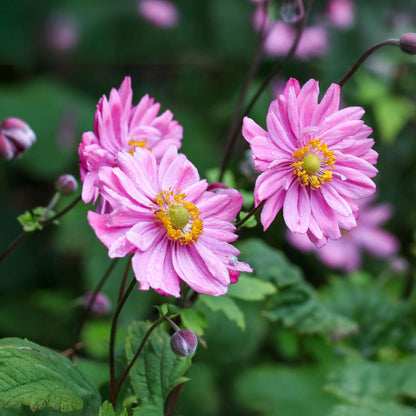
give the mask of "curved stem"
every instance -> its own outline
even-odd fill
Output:
[[[342,87],[352,76],[356,71],[369,56],[375,51],[380,48],[380,47],[389,45],[392,46],[400,46],[400,40],[398,39],[389,39],[375,45],[362,54],[355,63],[345,76],[342,79],[338,84]]]
[[[233,147],[239,136],[243,118],[249,114],[253,108],[262,93],[276,75],[281,71],[288,61],[292,59],[295,53],[304,29],[312,4],[312,0],[309,0],[305,8],[305,13],[301,21],[297,25],[297,30],[295,39],[289,51],[278,65],[270,72],[244,110],[241,114],[242,105],[237,107],[231,128],[226,143],[226,147],[221,165],[219,181],[221,181],[223,175],[230,158]],[[247,83],[240,98],[242,104],[245,98],[248,87]],[[258,48],[262,46],[264,39],[260,39]],[[247,78],[250,83],[255,73],[249,78]]]
[[[0,262],[4,260],[9,254],[25,240],[33,231],[24,231],[16,237],[13,241],[0,255]],[[39,223],[44,226],[49,224],[62,216],[72,209],[81,200],[81,196],[74,200],[74,201],[61,211],[52,217],[48,219],[44,220],[40,220]]]
[[[220,166],[220,172],[218,180],[221,182],[227,165],[228,165],[235,142],[239,128],[241,115],[243,107],[248,91],[250,85],[259,67],[263,53],[263,46],[266,35],[267,20],[266,17],[259,34],[256,48],[248,70],[246,76],[233,116],[230,123],[225,143],[225,147]],[[263,4],[265,16],[267,14],[270,1],[268,1]]]
[[[113,317],[111,327],[109,347],[109,357],[110,379],[110,401],[114,406],[117,395],[116,383],[115,378],[115,360],[114,353],[115,341],[117,329],[117,321],[121,311],[127,299],[137,282],[134,276],[129,286],[126,290],[118,303],[115,311]],[[125,275],[127,275],[130,269],[131,263],[131,258],[126,266]]]
[[[117,263],[121,259],[117,258],[113,259],[102,278],[100,280],[94,291],[86,309],[82,319],[77,330],[72,350],[72,355],[76,352],[78,348],[77,348],[82,330],[90,314],[93,305],[95,301],[98,294],[110,275]]]
[[[148,330],[143,338],[141,343],[138,349],[130,362],[123,373],[114,391],[114,395],[113,397],[114,401],[112,401],[113,405],[115,404],[119,392],[132,367],[139,356],[147,340],[156,327],[165,321],[165,316],[163,316],[156,321],[152,325]]]

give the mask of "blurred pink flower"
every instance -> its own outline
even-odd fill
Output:
[[[178,22],[179,18],[177,10],[174,4],[167,0],[139,0],[137,4],[137,9],[139,14],[146,20],[150,23],[160,28],[170,28],[176,26]]]
[[[378,155],[371,147],[375,142],[367,136],[373,131],[360,120],[364,113],[362,107],[349,107],[339,110],[340,88],[338,84],[332,84],[318,104],[319,87],[317,81],[311,79],[301,88],[297,80],[292,78],[288,81],[282,94],[271,103],[266,120],[268,132],[246,116],[243,122],[243,135],[250,144],[253,155],[255,169],[263,172],[256,180],[254,195],[256,206],[265,201],[260,218],[265,231],[283,206],[283,218],[291,231],[307,235],[318,246],[324,245],[328,238],[336,239],[341,236],[340,228],[350,229],[356,226],[355,214],[359,210],[353,199],[374,195],[375,185],[371,179],[378,172],[374,165]]]
[[[48,20],[46,24],[44,36],[45,37],[45,41],[49,48],[57,52],[67,52],[75,48],[79,42],[80,34],[75,20],[64,14],[53,14]]]
[[[94,297],[94,293],[86,293],[83,298],[83,307],[86,309],[90,308],[91,313],[96,316],[103,316],[108,315],[111,310],[112,306],[111,300],[103,293],[99,293]],[[93,301],[92,305],[89,304]]]
[[[295,55],[298,58],[302,60],[307,60],[317,56],[321,56],[327,53],[328,45],[327,32],[323,27],[317,26],[312,26],[304,29],[298,44]],[[271,26],[265,41],[264,47],[265,53],[271,56],[279,56],[287,54],[291,48],[296,38],[296,30],[292,25],[279,21],[275,21]]]
[[[90,131],[83,134],[79,148],[81,181],[83,181],[82,198],[85,203],[92,201],[95,203],[99,195],[97,184],[99,168],[103,166],[117,167],[117,154],[121,149],[133,154],[136,148],[142,147],[151,151],[158,161],[169,147],[173,145],[178,148],[181,146],[182,128],[173,118],[173,114],[168,110],[158,116],[160,105],[146,94],[136,106],[132,106],[132,93],[130,77],[125,77],[119,89],[111,89],[109,101],[104,95],[97,105],[94,123],[94,132]]]
[[[0,125],[0,157],[7,160],[18,158],[30,148],[36,140],[35,134],[28,124],[19,118],[13,117],[8,117]]]
[[[330,266],[349,272],[360,269],[361,264],[362,254],[364,250],[372,255],[379,258],[388,258],[396,254],[399,248],[398,240],[391,234],[379,228],[382,224],[390,218],[392,214],[392,208],[389,204],[370,205],[371,198],[364,201],[358,201],[360,208],[360,214],[357,227],[349,231],[345,231],[340,239],[336,240],[329,240],[325,246],[318,249],[313,245],[305,234],[287,233],[288,240],[296,247],[303,251],[311,251],[315,252],[321,261]]]
[[[216,191],[207,191],[207,181],[199,179],[198,171],[182,154],[178,155],[175,146],[171,146],[165,153],[158,165],[152,152],[138,148],[132,156],[126,152],[118,152],[118,167],[101,167],[99,174],[99,183],[100,191],[113,207],[113,211],[109,214],[88,213],[88,219],[97,236],[109,250],[109,257],[114,258],[133,254],[132,265],[141,290],[155,289],[158,293],[178,297],[180,293],[180,285],[182,280],[197,292],[217,296],[226,293],[236,271],[252,271],[246,263],[238,262],[239,251],[229,243],[237,239],[232,222],[241,208],[243,199],[237,190],[214,187]]]
[[[354,23],[355,17],[355,3],[351,0],[329,0],[327,7],[327,15],[331,23],[335,26],[341,29],[347,29],[351,27]]]

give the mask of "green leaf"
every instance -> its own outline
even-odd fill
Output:
[[[398,416],[414,416],[415,412],[414,410],[404,406],[394,403],[372,403],[364,407],[361,405],[352,405],[354,404],[342,405],[336,406],[330,414],[330,416]]]
[[[102,405],[102,406],[100,410],[99,416],[116,416],[116,414],[114,410],[112,404],[107,401],[105,401]],[[124,409],[123,413],[120,414],[120,416],[128,416],[128,413],[126,409]]]
[[[212,296],[208,295],[200,295],[199,300],[203,303],[210,309],[214,311],[222,311],[226,315],[229,320],[234,321],[241,330],[245,330],[245,322],[244,315],[242,311],[238,306],[233,299],[225,295],[217,297]]]
[[[162,326],[158,326],[151,334],[138,358],[134,364],[129,374],[131,386],[140,404],[134,411],[133,415],[159,416],[163,415],[165,402],[171,390],[179,384],[187,380],[183,376],[191,364],[191,357],[178,357],[172,350],[170,344],[170,336]],[[128,329],[126,341],[126,356],[128,361],[131,361],[145,335],[151,326],[149,322],[134,322]]]
[[[38,229],[39,230],[43,230],[43,225],[39,224],[37,220],[31,212],[27,211],[24,212],[24,213],[17,217],[17,219],[22,226],[24,231],[27,232],[32,232]]]
[[[279,416],[298,416],[302,415],[313,416],[321,416],[326,415],[336,402],[334,398],[323,390],[323,386],[325,382],[326,368],[314,365],[288,368],[272,365],[264,365],[244,371],[236,381],[235,400],[246,409],[250,409],[256,415]]]
[[[267,305],[266,315],[272,320],[280,322],[288,328],[292,328],[300,333],[313,333],[330,334],[335,340],[357,331],[357,326],[353,321],[333,311],[322,303],[311,285],[306,282],[300,269],[289,262],[282,252],[270,247],[260,239],[249,239],[237,245],[241,252],[241,258],[246,261],[253,267],[255,275],[259,278],[271,282],[277,286],[278,293],[270,299]]]
[[[265,282],[257,278],[241,273],[237,284],[230,285],[227,295],[236,298],[249,301],[259,301],[264,300],[268,296],[276,293],[277,289],[274,285],[268,282]]]
[[[203,313],[193,308],[188,308],[181,310],[180,315],[183,324],[186,328],[191,330],[198,335],[204,335],[204,330],[207,326],[207,322]]]
[[[16,338],[5,338],[0,340],[0,366],[2,370],[0,374],[0,408],[16,408],[22,406],[27,406],[33,411],[46,408],[50,408],[62,412],[80,411],[79,415],[87,416],[97,414],[101,400],[97,390],[75,367],[69,360],[52,350],[29,341]]]

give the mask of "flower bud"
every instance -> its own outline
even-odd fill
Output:
[[[105,295],[101,293],[98,293],[93,302],[90,310],[92,315],[99,316],[103,316],[108,314],[111,310],[111,302],[109,298]],[[87,293],[83,298],[83,305],[86,310],[93,299],[94,293]]]
[[[55,189],[62,195],[71,195],[76,192],[77,188],[78,188],[78,184],[76,180],[72,175],[68,174],[64,174],[64,175],[59,176],[55,182]]]
[[[177,355],[182,356],[187,356],[192,354],[196,351],[198,341],[196,336],[194,332],[188,329],[181,329],[172,335],[171,340],[171,348]]]
[[[406,33],[401,36],[400,41],[400,47],[403,52],[408,53],[406,54],[416,55],[416,33]]]
[[[0,126],[0,157],[7,160],[15,159],[21,156],[36,140],[35,134],[28,124],[19,118],[9,117],[2,122]]]
[[[302,0],[283,0],[280,7],[280,15],[282,19],[285,23],[289,23],[291,24],[299,22],[304,16],[304,8]]]

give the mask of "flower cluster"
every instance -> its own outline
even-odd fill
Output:
[[[364,113],[362,107],[349,107],[339,110],[340,88],[338,84],[332,84],[318,104],[319,89],[317,80],[310,80],[301,88],[297,80],[290,78],[280,96],[271,103],[266,119],[267,131],[246,116],[243,123],[243,135],[250,144],[253,156],[255,169],[262,172],[255,182],[255,204],[265,203],[261,215],[261,221],[266,231],[282,207],[284,219],[289,229],[293,232],[307,235],[314,244],[319,247],[324,245],[328,238],[335,239],[341,237],[340,229],[349,230],[356,226],[358,211],[357,199],[372,196],[375,191],[375,185],[371,179],[378,172],[374,165],[378,155],[372,148],[374,141],[368,137],[372,131],[361,119]]]
[[[82,196],[85,202],[96,201],[100,196],[100,202],[96,212],[89,211],[88,219],[97,236],[108,249],[110,258],[132,255],[132,266],[141,290],[155,289],[160,294],[179,297],[181,282],[184,282],[197,292],[218,296],[227,292],[229,283],[236,283],[240,271],[252,271],[248,265],[237,260],[239,251],[229,243],[236,241],[235,227],[232,223],[242,206],[242,197],[238,191],[220,186],[209,186],[206,180],[200,180],[198,171],[184,155],[177,152],[181,144],[182,128],[177,122],[172,120],[172,113],[167,111],[158,117],[159,105],[146,95],[133,108],[130,78],[126,78],[118,91],[113,89],[108,100],[104,96],[99,103],[95,119],[94,132],[84,133],[79,150],[83,189]]]

